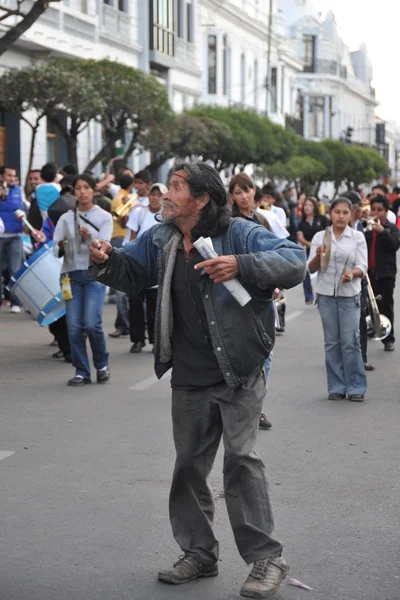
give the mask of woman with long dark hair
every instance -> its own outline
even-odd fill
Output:
[[[350,401],[362,402],[367,388],[366,375],[361,351],[359,326],[360,320],[360,308],[361,280],[367,271],[368,263],[367,245],[363,233],[350,228],[352,205],[347,198],[339,198],[332,203],[330,214],[332,224],[325,234],[322,230],[313,237],[308,265],[310,273],[318,272],[317,287],[317,301],[324,333],[329,400],[343,400],[347,395]]]
[[[307,256],[308,258],[310,252],[311,242],[315,234],[320,231],[325,230],[329,223],[328,218],[320,215],[319,204],[315,197],[308,197],[303,201],[302,212],[302,217],[300,222],[298,225],[297,237],[298,243],[302,245],[306,250]],[[308,271],[303,282],[303,286],[306,304],[313,304],[314,298],[313,290],[309,272]]]
[[[91,374],[85,339],[88,338],[93,354],[93,360],[97,373],[97,383],[105,383],[111,378],[108,366],[108,354],[102,324],[102,314],[106,289],[104,285],[93,280],[88,274],[89,249],[92,238],[100,237],[101,239],[110,240],[113,227],[112,215],[93,203],[96,185],[94,179],[85,173],[76,177],[73,184],[73,191],[77,201],[76,209],[64,213],[58,221],[54,234],[54,251],[56,255],[64,257],[61,276],[66,307],[67,325],[71,348],[72,363],[76,371],[75,376],[67,382],[71,386],[81,386],[91,383]]]

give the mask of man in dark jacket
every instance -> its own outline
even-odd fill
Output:
[[[173,430],[177,456],[170,495],[170,518],[174,536],[184,554],[174,566],[159,573],[159,580],[171,584],[182,584],[197,578],[217,576],[218,572],[218,542],[213,533],[214,499],[207,482],[222,436],[225,445],[224,473],[225,496],[231,524],[239,551],[244,561],[255,564],[240,593],[246,597],[269,597],[278,589],[288,570],[280,542],[272,538],[273,523],[263,462],[254,450],[265,391],[263,365],[273,346],[274,330],[273,292],[276,287],[289,288],[301,283],[305,273],[305,253],[298,245],[277,238],[264,227],[240,218],[231,219],[225,190],[217,171],[203,163],[186,163],[173,169],[168,193],[162,197],[164,223],[155,226],[122,249],[115,249],[107,242],[95,240],[91,244],[92,276],[103,283],[128,292],[137,292],[158,284],[155,349],[155,371],[159,378],[172,367],[172,408]],[[222,284],[237,276],[252,298],[243,308]],[[192,244],[201,236],[211,238],[218,257],[205,262]]]
[[[373,230],[366,232],[366,239],[368,247],[368,260],[369,274],[374,292],[378,298],[378,306],[380,313],[386,316],[391,321],[392,329],[388,337],[383,340],[384,348],[387,351],[393,351],[395,342],[394,329],[394,291],[397,271],[396,258],[396,253],[400,246],[400,233],[397,226],[388,221],[387,216],[389,209],[389,203],[385,196],[379,195],[372,198],[371,203],[371,216],[377,220],[373,225]]]

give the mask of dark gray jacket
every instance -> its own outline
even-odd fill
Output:
[[[252,297],[252,301],[242,308],[222,284],[215,284],[205,275],[201,278],[200,287],[207,316],[213,348],[226,383],[232,389],[240,386],[257,367],[261,366],[272,350],[275,332],[274,313],[272,302],[273,292],[276,287],[288,289],[302,282],[306,269],[306,255],[301,247],[289,241],[279,239],[262,226],[239,218],[230,220],[229,228],[221,235],[212,239],[217,255],[237,255],[240,269],[240,281]],[[88,269],[92,277],[114,288],[130,293],[159,285],[156,318],[155,345],[155,372],[159,378],[172,367],[173,356],[172,345],[173,314],[171,298],[171,284],[178,244],[182,238],[182,234],[173,224],[161,224],[154,227],[120,250],[113,249],[109,259],[104,265],[93,265]]]

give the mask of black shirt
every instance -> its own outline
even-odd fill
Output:
[[[316,233],[325,229],[329,224],[329,219],[325,216],[317,216],[319,217],[314,217],[312,223],[310,223],[305,219],[301,220],[298,226],[298,231],[301,231],[306,241],[311,242],[313,238]]]
[[[171,286],[174,323],[172,347],[173,351],[173,366],[171,382],[172,388],[190,390],[209,387],[222,382],[223,378],[215,355],[212,346],[208,323],[199,286],[201,272],[194,269],[195,265],[204,260],[195,248],[191,250],[189,257],[186,256],[182,245],[178,248]]]

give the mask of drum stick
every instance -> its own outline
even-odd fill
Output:
[[[23,222],[23,223],[32,233],[36,233],[36,229],[32,226],[26,218],[24,211],[17,209],[14,214],[15,214],[16,217]]]

